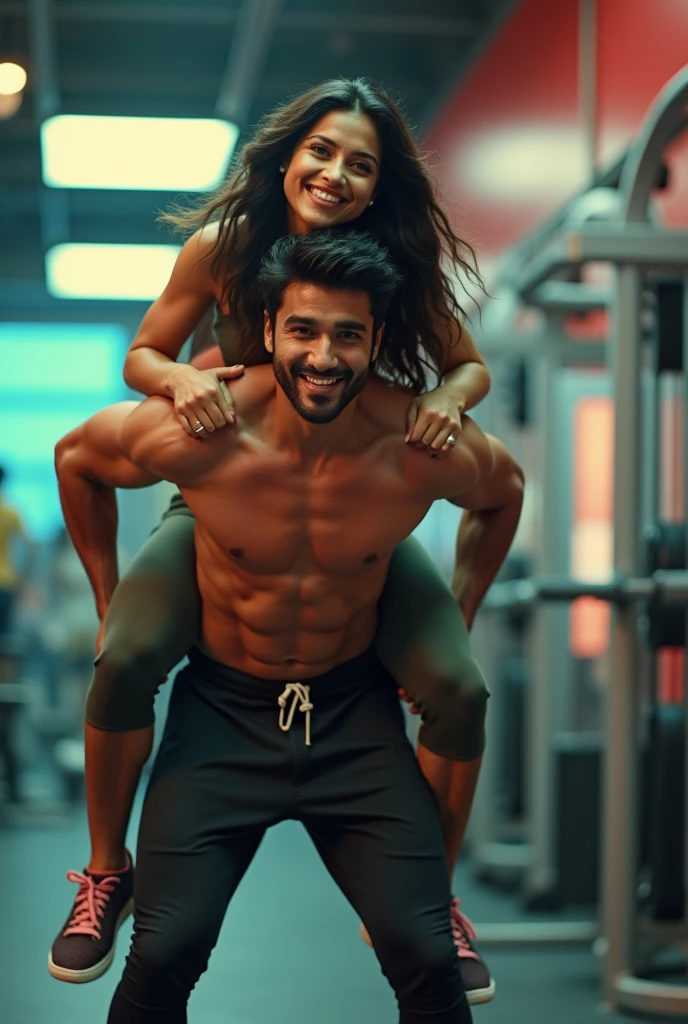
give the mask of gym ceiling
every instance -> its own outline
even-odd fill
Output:
[[[15,60],[27,67],[29,77],[21,108],[12,118],[0,121],[0,319],[101,318],[113,312],[91,302],[56,300],[47,294],[44,282],[44,252],[59,242],[155,243],[171,240],[155,221],[155,214],[176,198],[172,193],[47,189],[41,182],[39,121],[56,113],[207,118],[224,117],[241,125],[240,145],[264,112],[306,87],[333,76],[368,76],[382,83],[394,97],[403,99],[410,120],[419,133],[514,0],[181,0],[0,0],[0,61]],[[135,320],[141,309],[128,311]]]

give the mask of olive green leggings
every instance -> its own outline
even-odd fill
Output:
[[[175,498],[156,531],[151,535],[117,586],[106,618],[104,644],[97,660],[86,708],[87,721],[98,729],[122,731],[147,727],[154,722],[153,704],[156,692],[174,666],[180,662],[197,640],[200,623],[200,598],[196,582],[194,518],[180,496]],[[434,754],[456,760],[474,760],[484,748],[484,725],[488,693],[483,674],[472,654],[466,627],[454,596],[423,547],[411,537],[396,548],[380,603],[376,650],[385,668],[419,707],[421,718],[419,742]]]

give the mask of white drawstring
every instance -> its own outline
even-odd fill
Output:
[[[310,687],[297,682],[287,684],[283,692],[277,700],[280,707],[279,724],[281,729],[286,732],[290,730],[297,705],[300,711],[305,713],[306,717],[305,724],[305,746],[311,746],[310,727],[310,717],[313,706],[310,700]],[[286,722],[284,721],[287,702],[291,695],[292,702],[288,712]]]

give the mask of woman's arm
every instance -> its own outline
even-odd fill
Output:
[[[438,319],[434,326],[443,341],[444,360],[444,378],[442,384],[434,390],[419,396],[410,403],[407,419],[407,442],[419,449],[426,449],[435,456],[448,454],[452,446],[449,437],[456,439],[461,431],[461,416],[463,412],[474,407],[490,390],[490,374],[467,328],[453,320]]]
[[[483,358],[479,352],[471,335],[465,325],[461,328],[453,321],[443,334],[447,339],[445,371],[443,383],[440,387],[449,395],[456,404],[460,414],[476,406],[489,392],[491,384],[490,374]]]
[[[239,376],[239,369],[217,366],[212,369],[200,370],[176,360],[183,345],[211,304],[218,300],[220,292],[212,272],[212,248],[217,237],[217,225],[211,224],[193,235],[184,245],[178,257],[166,288],[149,309],[131,346],[124,365],[124,378],[129,387],[150,396],[159,395],[173,399],[179,421],[190,436],[200,437],[193,427],[202,424],[201,437],[234,420],[233,403],[224,379]]]

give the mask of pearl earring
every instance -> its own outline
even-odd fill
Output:
[[[285,167],[284,165],[280,165],[279,169],[282,174],[286,173],[285,172]]]
[[[368,205],[368,206],[372,206],[374,201],[375,200],[371,200]]]

